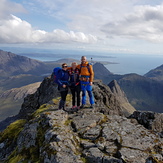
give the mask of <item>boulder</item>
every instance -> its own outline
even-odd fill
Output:
[[[161,113],[157,113],[149,111],[136,111],[129,117],[132,118],[136,119],[138,123],[142,125],[146,128],[152,130],[156,132],[161,136],[159,137],[163,137],[163,114]]]

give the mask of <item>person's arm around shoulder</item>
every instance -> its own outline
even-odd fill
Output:
[[[70,72],[72,68],[72,67],[68,67],[67,70],[67,71],[70,76]]]
[[[78,64],[76,68],[79,70],[79,75],[81,75],[81,64]]]
[[[88,65],[90,66],[90,85],[94,84],[93,83],[94,75],[93,66],[92,65]]]
[[[72,67],[68,67],[67,70],[68,71],[70,71]]]
[[[80,70],[80,66],[82,65],[78,64],[76,68]]]

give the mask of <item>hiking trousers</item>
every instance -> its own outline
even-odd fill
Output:
[[[72,106],[75,106],[76,100],[77,102],[77,106],[80,106],[80,98],[81,86],[80,85],[76,85],[78,86],[70,87],[70,88],[72,96]]]
[[[62,108],[64,109],[65,104],[66,100],[66,97],[68,93],[68,88],[67,87],[65,88],[59,88],[60,93],[61,97],[61,99],[59,103],[59,109],[63,109]]]
[[[86,103],[86,92],[88,92],[89,100],[89,101],[91,105],[95,103],[94,100],[94,98],[92,90],[92,85],[90,85],[90,82],[82,82],[81,80],[81,84],[82,96],[82,105],[85,105]]]

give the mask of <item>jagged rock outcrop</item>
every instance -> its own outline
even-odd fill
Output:
[[[23,102],[22,107],[19,113],[19,117],[23,118],[27,118],[28,116],[29,115],[39,108],[41,105],[46,103],[54,98],[59,96],[58,88],[56,84],[53,84],[53,82],[51,78],[52,77],[48,77],[44,79],[40,86],[34,94],[30,95],[28,95],[24,100],[24,104]]]
[[[134,112],[135,110],[135,109],[129,102],[124,92],[125,91],[122,91],[116,80],[111,81],[108,85],[109,86],[111,90],[114,94],[119,102],[120,102],[120,104],[123,108],[124,112],[126,109],[126,116],[128,116]]]
[[[103,83],[98,80],[97,79],[97,83],[96,81],[94,82],[93,91],[95,99],[96,107],[96,111],[99,111],[106,114],[115,115],[127,116],[133,113],[134,112],[130,112],[127,107],[125,108],[122,106],[116,95],[112,92],[108,86],[103,84]]]
[[[137,110],[148,111],[152,111],[162,113],[163,103],[163,82],[156,80],[151,79],[147,77],[136,74],[117,75],[113,74],[114,75],[108,75],[105,79],[103,78],[104,83],[108,83],[115,79],[118,83],[123,91],[124,91],[126,95],[128,100],[133,107]]]

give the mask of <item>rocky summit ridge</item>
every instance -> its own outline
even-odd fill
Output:
[[[114,80],[109,87],[105,85],[100,81],[95,81],[93,90],[95,98],[96,108],[91,110],[88,105],[85,109],[81,109],[76,113],[71,114],[62,110],[57,109],[59,98],[58,99],[57,87],[50,82],[52,82],[50,78],[45,78],[36,92],[32,95],[27,96],[24,101],[22,108],[18,116],[17,120],[10,124],[4,131],[0,133],[0,162],[17,162],[22,163],[26,162],[31,163],[35,162],[44,163],[124,163],[163,163],[163,146],[162,131],[163,115],[152,113],[136,111],[127,104],[122,106],[122,104],[127,103],[126,97],[123,98],[123,93],[118,85]],[[66,107],[69,108],[71,101],[71,96],[68,94]]]
[[[112,114],[123,115],[128,116],[132,114],[135,110],[129,103],[123,91],[122,91],[117,83],[118,82],[113,81],[113,84],[109,87],[106,85],[102,83],[103,82],[99,80],[95,80],[94,83],[93,87],[93,91],[95,99],[96,108],[108,114]],[[24,99],[24,103],[22,104],[22,108],[19,113],[19,116],[25,118],[26,118],[43,104],[47,103],[48,102],[52,99],[60,96],[56,84],[53,84],[53,82],[50,77],[48,77],[44,79],[37,91],[33,94],[28,96]],[[118,93],[111,90],[114,86],[118,92]],[[122,106],[122,103],[127,105]]]

